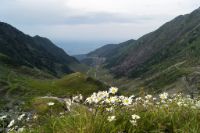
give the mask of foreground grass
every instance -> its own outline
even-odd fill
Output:
[[[159,97],[154,97],[151,95],[145,95],[137,98],[133,96],[127,97],[114,95],[118,89],[112,87],[109,93],[105,91],[96,93],[94,93],[89,97],[83,101],[82,97],[74,97],[68,106],[70,109],[66,111],[60,107],[64,106],[55,101],[48,100],[36,101],[43,104],[42,109],[46,108],[45,109],[45,113],[37,113],[37,118],[24,124],[22,132],[27,133],[200,133],[200,100],[196,98],[194,100],[188,96],[183,96],[182,94],[178,94],[169,96],[167,92],[159,95]]]
[[[198,133],[200,130],[200,125],[199,123],[200,119],[199,115],[200,115],[199,111],[195,110],[191,110],[187,108],[175,108],[172,110],[166,108],[160,109],[154,109],[142,110],[138,109],[134,111],[130,111],[120,110],[113,113],[102,112],[99,110],[95,113],[91,113],[87,108],[78,106],[70,114],[66,114],[63,116],[57,117],[59,116],[54,116],[46,118],[42,126],[37,128],[33,130],[29,129],[24,132],[31,133],[29,132],[36,133],[105,133],[128,132],[135,132],[139,133],[146,132],[154,132],[158,133],[163,132],[189,133]],[[133,126],[130,122],[131,116],[133,114],[137,114],[142,118],[137,121],[137,125]],[[110,122],[106,119],[111,115],[115,115],[117,119],[116,121]]]

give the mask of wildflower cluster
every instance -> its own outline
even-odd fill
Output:
[[[99,105],[97,104],[102,105],[108,104],[111,105],[123,105],[127,106],[131,104],[132,104],[132,99],[133,101],[134,96],[127,97],[123,96],[119,96],[115,95],[117,93],[118,89],[119,88],[113,87],[112,87],[108,90],[110,91],[99,91],[98,93],[94,93],[89,97],[87,98],[85,102],[91,105],[92,104]]]
[[[116,95],[118,90],[119,89],[115,87],[111,87],[108,91],[100,91],[97,93],[93,93],[90,97],[86,98],[85,103],[91,106],[96,107],[102,107],[104,110],[113,114],[108,115],[107,120],[110,122],[117,120],[117,116],[115,116],[113,112],[119,111],[120,109],[125,111],[126,110],[131,110],[133,111],[139,109],[137,108],[144,109],[149,109],[149,110],[157,108],[170,108],[170,106],[174,105],[177,107],[189,107],[195,109],[200,109],[200,101],[196,99],[192,99],[188,96],[184,97],[183,94],[175,94],[171,96],[166,92],[162,93],[155,97],[151,95],[147,94],[146,96],[140,97],[134,97],[136,96],[132,95],[129,97]],[[142,118],[138,115],[134,114],[132,115],[130,114],[132,119],[129,120],[132,125],[135,126],[137,125],[137,121]]]
[[[153,123],[152,124],[152,128],[162,128],[157,120],[159,121],[163,119],[164,122],[168,121],[168,123],[172,121],[177,121],[175,123],[184,123],[183,121],[179,122],[181,120],[180,118],[176,119],[172,117],[182,117],[183,120],[185,117],[184,113],[187,113],[188,116],[194,116],[200,113],[200,102],[199,98],[192,98],[183,94],[175,94],[171,95],[166,92],[164,92],[155,96],[148,94],[141,96],[134,96],[136,95],[127,96],[119,95],[118,88],[112,87],[107,91],[103,91],[95,92],[85,99],[81,94],[74,96],[71,98],[57,98],[53,97],[54,101],[56,99],[60,102],[64,103],[65,109],[58,112],[59,114],[55,116],[59,118],[64,121],[62,122],[67,122],[68,119],[75,122],[69,122],[66,124],[61,124],[66,126],[70,123],[75,123],[80,122],[80,123],[76,125],[83,125],[79,128],[88,128],[92,127],[96,124],[99,124],[99,127],[114,128],[119,129],[115,131],[123,132],[128,128],[128,132],[138,132],[149,131],[149,129],[143,130],[147,127],[143,126],[150,121],[149,124]],[[8,115],[0,115],[0,126],[2,127],[3,131],[0,130],[0,132],[8,132],[12,131],[23,132],[23,130],[29,129],[28,124],[29,121],[37,120],[39,114],[35,114],[21,113],[15,118],[13,118]],[[53,109],[57,107],[58,101],[49,102],[45,103],[48,108]],[[86,127],[85,123],[81,122],[82,120],[87,121],[91,120],[90,124],[94,124],[94,125]],[[199,118],[194,117],[191,121],[195,119],[199,120]],[[86,112],[78,112],[86,109]],[[80,107],[81,109],[76,110],[76,107]],[[96,130],[93,128],[86,131]],[[166,117],[159,118],[166,115]],[[144,128],[140,130],[141,126]],[[51,117],[55,117],[52,114]],[[199,127],[197,122],[197,128]],[[158,123],[157,127],[155,125]],[[186,123],[185,125],[190,125]],[[176,127],[181,127],[180,125]],[[195,129],[196,131],[199,129]]]

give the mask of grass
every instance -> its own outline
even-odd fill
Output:
[[[75,73],[59,78],[54,77],[39,70],[25,67],[15,67],[7,65],[0,65],[0,96],[2,96],[2,100],[0,102],[0,106],[3,106],[5,102],[9,103],[9,101],[18,102],[29,102],[36,97],[47,96],[69,97],[78,94],[90,95],[92,92],[105,89],[107,86],[98,81],[91,78],[81,73]]]
[[[87,74],[92,77],[101,81],[102,82],[107,84],[111,86],[116,86],[120,88],[120,93],[126,95],[130,94],[131,93],[138,93],[140,88],[144,86],[143,83],[144,81],[136,79],[130,79],[125,77],[123,78],[115,78],[109,71],[109,70],[103,68],[103,66],[98,66],[94,68],[90,68]]]
[[[27,82],[27,83],[29,87],[34,89],[37,92],[41,93],[41,95],[47,95],[58,96],[62,97],[67,96],[78,94],[81,94],[79,93],[86,95],[91,94],[93,91],[105,89],[105,86],[99,82],[80,73],[75,73],[73,74],[67,75],[60,79],[50,80],[43,80],[29,79]]]
[[[155,77],[150,80],[147,81],[143,84],[146,84],[147,88],[154,88],[152,89],[158,91],[156,92],[160,92],[164,91],[160,88],[164,88],[164,87],[173,83],[178,79],[184,76],[186,76],[191,73],[189,69],[177,68],[174,67],[174,68],[168,70],[159,74],[159,75]]]
[[[166,90],[170,91],[188,93],[188,86],[185,86],[184,82],[189,85],[189,88],[199,88],[199,84],[198,80],[199,72],[199,67],[197,66],[191,66],[190,61],[186,60],[182,61],[181,60],[175,64],[171,61],[162,62],[159,64],[152,66],[151,70],[143,74],[136,78],[125,78],[127,77],[120,78],[116,78],[107,70],[102,67],[104,66],[98,66],[94,68],[92,68],[88,71],[88,75],[89,75],[103,82],[107,83],[111,86],[116,86],[120,88],[120,92],[125,95],[132,93],[136,94],[139,93],[142,88],[147,92],[151,93],[152,94],[156,94]],[[190,79],[194,79],[192,80],[182,81],[183,78]]]
[[[61,115],[53,115],[49,117],[49,114],[38,117],[37,125],[32,128],[26,128],[25,133],[117,133],[123,133],[121,132],[130,133],[192,133],[196,133],[200,132],[200,112],[199,108],[195,107],[198,102],[197,100],[188,98],[178,94],[173,97],[161,98],[157,98],[157,100],[153,100],[153,97],[147,98],[147,96],[143,97],[139,100],[133,99],[133,103],[126,105],[116,102],[112,104],[101,104],[101,102],[89,104],[75,104],[71,106],[71,111]],[[134,114],[141,117],[135,120],[135,124],[129,122],[134,119],[130,117]],[[108,116],[114,116],[117,118],[111,121],[108,121]],[[105,109],[112,107],[113,109],[112,111],[108,111]],[[109,96],[112,97],[113,95]]]
[[[50,114],[48,115],[59,114],[61,112],[65,111],[64,108],[64,107],[63,103],[62,103],[57,100],[49,98],[36,98],[32,100],[31,103],[31,107],[32,111],[34,110],[37,114],[42,115],[43,115]],[[49,103],[51,102],[55,103],[55,106],[48,106],[48,102]]]

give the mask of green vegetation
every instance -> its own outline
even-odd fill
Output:
[[[149,80],[144,83],[147,87],[149,90],[149,88],[153,88],[154,91],[156,91],[156,93],[164,91],[161,89],[164,88],[166,86],[170,85],[180,78],[184,76],[186,76],[191,73],[188,69],[183,69],[173,68],[168,70],[164,72],[163,72],[157,76]]]
[[[34,110],[36,114],[40,115],[41,116],[55,115],[65,111],[64,104],[60,102],[57,100],[49,98],[36,98],[32,100],[31,103],[31,108],[32,112]],[[49,106],[48,103],[54,103],[54,105],[53,106]]]
[[[39,93],[36,95],[45,95],[60,96],[60,97],[73,95],[76,94],[81,94],[79,93],[86,95],[91,94],[93,91],[105,89],[105,87],[102,83],[84,75],[80,73],[76,73],[68,75],[67,75],[60,79],[50,80],[43,80],[31,79],[27,80],[27,85],[31,88],[33,88],[36,93]]]
[[[69,97],[74,95],[76,94],[80,94],[88,95],[95,91],[105,89],[107,86],[96,80],[77,72],[69,75],[67,75],[60,79],[56,78],[37,69],[35,70],[30,68],[24,67],[19,67],[13,68],[6,65],[1,65],[0,68],[0,92],[1,90],[0,96],[4,98],[0,101],[1,105],[6,102],[7,103],[14,102],[14,103],[18,102],[29,101],[36,97],[49,96]]]
[[[109,93],[106,91],[102,92],[94,93],[84,101],[88,104],[84,104],[81,102],[72,104],[70,107],[71,108],[69,112],[52,113],[52,110],[56,110],[56,107],[60,107],[56,101],[52,106],[47,106],[49,101],[43,102],[44,106],[39,110],[45,110],[46,115],[38,114],[37,119],[38,120],[34,120],[34,124],[31,128],[29,123],[29,127],[24,125],[23,132],[26,133],[39,133],[43,132],[48,133],[111,133],[122,132],[131,133],[154,132],[158,133],[162,132],[169,133],[167,132],[181,133],[185,132],[190,133],[196,133],[200,132],[200,122],[199,124],[200,116],[200,103],[199,99],[192,99],[189,97],[184,96],[180,94],[176,94],[172,96],[169,96],[168,93],[163,93],[158,96],[160,97],[154,97],[151,95],[143,95],[143,96],[134,98],[134,96],[127,97],[114,95],[118,88],[110,88]],[[47,107],[49,109],[47,113],[46,111]]]
[[[172,113],[171,110],[167,110],[166,108],[160,109],[150,109],[144,112],[138,112],[144,110],[139,110],[131,112],[119,112],[121,111],[116,112],[118,120],[110,123],[106,120],[110,113],[104,114],[100,113],[100,109],[95,116],[84,107],[77,107],[74,111],[67,115],[66,114],[63,118],[57,117],[46,118],[47,123],[46,123],[36,130],[28,131],[26,132],[39,133],[43,132],[50,133],[110,133],[123,132],[132,133],[137,132],[135,133],[146,132],[170,132],[183,133],[181,132],[197,133],[200,131],[198,123],[200,119],[199,117],[199,111],[195,110],[183,109],[174,108]],[[142,118],[138,122],[138,126],[133,126],[129,121],[131,114],[133,114],[136,113]]]

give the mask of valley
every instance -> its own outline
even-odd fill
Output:
[[[126,90],[137,90],[142,88],[146,90],[144,91],[150,92],[155,94],[164,91],[180,92],[188,94],[189,93],[193,93],[198,94],[200,89],[198,80],[200,75],[199,74],[199,60],[200,34],[199,29],[200,23],[200,9],[196,9],[196,10],[189,14],[179,16],[163,25],[158,29],[150,33],[143,36],[137,40],[129,40],[125,42],[118,44],[109,44],[102,47],[85,55],[83,59],[79,61],[83,63],[89,65],[93,67],[89,72],[92,77],[96,77],[100,80],[108,83],[115,86],[121,87],[127,92]],[[102,59],[103,59],[103,62],[95,63]],[[112,82],[117,81],[117,84]]]
[[[200,7],[189,14],[181,15],[166,23],[156,30],[143,36],[136,40],[132,39],[118,44],[108,44],[87,54],[72,56],[68,55],[64,50],[60,48],[47,38],[36,35],[36,36],[27,35],[11,25],[4,22],[0,22],[0,120],[0,133],[17,133],[19,132],[28,133],[103,133],[162,132],[167,133],[180,132],[197,133],[200,131],[199,118],[200,101],[199,97],[200,89]]]

